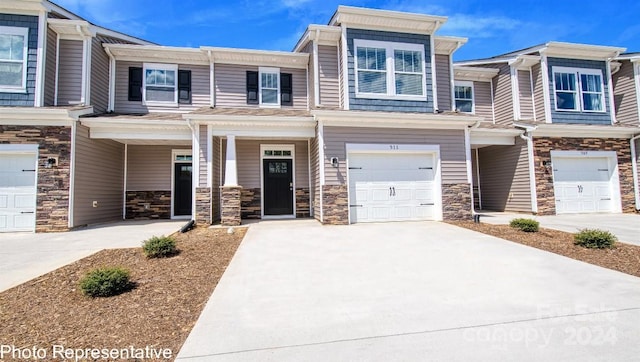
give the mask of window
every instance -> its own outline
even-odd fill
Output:
[[[246,71],[246,84],[247,104],[258,104],[265,107],[293,106],[293,78],[291,73],[280,73],[280,68],[272,68],[260,67],[258,72],[254,71]]]
[[[556,99],[556,110],[596,112],[605,112],[605,101],[603,79],[601,70],[595,69],[582,69],[559,67],[553,67],[554,81],[554,87]]]
[[[26,91],[26,76],[28,49],[28,28],[10,27],[0,26],[0,91],[9,92],[22,92]]]
[[[143,91],[143,97],[144,103],[156,103],[177,104],[178,100],[177,83],[177,65],[157,64],[144,64]]]
[[[280,106],[280,100],[279,94],[280,90],[280,74],[278,68],[259,68],[259,91],[260,95],[258,104],[266,106]]]
[[[455,84],[454,89],[455,109],[460,112],[469,113],[474,113],[475,111],[473,93],[473,82],[467,81],[456,81]]]
[[[417,100],[425,100],[426,91],[424,51],[424,45],[418,44],[394,43],[355,39],[354,42],[355,50],[356,96],[364,98],[387,98]]]

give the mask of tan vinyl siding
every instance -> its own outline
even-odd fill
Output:
[[[533,102],[531,84],[531,75],[530,71],[517,70],[517,75],[518,85],[519,91],[520,109],[521,119],[528,120],[533,120],[534,116]]]
[[[346,143],[416,144],[439,145],[442,165],[442,180],[443,184],[462,183],[467,183],[466,157],[465,153],[464,134],[463,130],[432,130],[410,129],[361,128],[343,127],[324,127],[325,169],[325,184],[330,185],[344,185],[347,181],[346,156]],[[337,168],[332,167],[330,161],[331,157],[338,157],[341,165]]]
[[[527,143],[518,137],[515,146],[493,146],[481,148],[479,152],[480,183],[481,187],[482,206],[485,210],[531,212],[531,197],[529,177]]]
[[[216,107],[241,107],[256,108],[260,106],[256,104],[247,104],[246,99],[246,71],[258,71],[259,67],[251,66],[224,64],[215,64],[215,81],[216,103]],[[307,109],[307,75],[305,69],[280,68],[280,73],[288,73],[292,74],[293,84],[293,106],[282,108]]]
[[[531,69],[532,78],[533,82],[534,92],[533,96],[535,104],[535,120],[539,122],[545,122],[546,118],[545,111],[545,106],[543,86],[543,81],[541,69],[541,64],[535,64]]]
[[[55,90],[56,65],[57,59],[56,60],[57,47],[57,35],[52,29],[47,29],[46,59],[44,93],[44,106],[54,106]]]
[[[115,113],[146,113],[156,111],[192,111],[199,108],[210,106],[210,98],[209,91],[210,87],[209,78],[210,75],[209,66],[203,65],[179,65],[179,70],[191,70],[191,74],[192,82],[191,86],[192,94],[192,104],[179,104],[175,107],[146,106],[140,102],[132,102],[128,101],[128,81],[129,67],[143,67],[143,63],[139,62],[117,61],[116,66]]]
[[[494,121],[491,92],[491,82],[480,82],[476,81],[474,84],[474,89],[475,115],[483,117],[485,121],[492,122]]]
[[[62,106],[66,106],[74,104],[79,104],[81,101],[82,79],[82,72],[83,42],[76,40],[60,40],[58,79],[58,92],[57,105]]]
[[[514,120],[512,90],[510,72],[510,68],[508,64],[504,64],[497,66],[499,69],[499,74],[493,79],[495,110],[495,124],[501,124],[508,125],[512,124]]]
[[[340,103],[339,74],[338,67],[338,51],[336,47],[319,45],[318,48],[319,78],[320,88],[320,104],[325,108],[340,108]]]
[[[448,55],[435,55],[436,74],[438,107],[440,111],[451,111],[451,88],[451,78],[450,59]]]
[[[115,141],[90,139],[88,127],[78,126],[75,141],[75,168],[74,191],[74,226],[117,220],[122,219],[123,201],[124,164],[124,145]],[[97,207],[93,207],[93,201],[97,201]]]
[[[313,201],[312,210],[313,215],[316,219],[320,219],[321,212],[320,209],[320,181],[320,170],[318,141],[317,137],[310,140],[310,155],[311,179],[312,203]],[[316,136],[318,131],[316,126]]]
[[[208,156],[208,137],[207,126],[202,126],[202,124],[199,128],[199,158],[198,156],[199,164],[199,187],[207,187],[207,172],[208,162],[207,164]]]
[[[212,148],[213,151],[212,156],[212,200],[212,220],[216,221],[220,219],[220,196],[221,176],[221,161],[220,146],[221,142],[219,137],[213,137]]]
[[[157,146],[135,145],[129,145],[127,159],[128,160],[127,191],[171,191],[172,158],[172,149],[190,150],[190,146]]]
[[[102,37],[97,37],[92,39],[92,51],[91,55],[92,59],[91,70],[91,97],[90,101],[95,113],[102,113],[106,112],[108,105],[109,83],[109,58],[102,46]]]
[[[634,77],[634,65],[629,61],[624,60],[620,69],[617,73],[613,75],[614,93],[614,99],[616,110],[616,116],[618,121],[623,124],[638,126],[640,122],[638,111],[637,96],[637,91]]]

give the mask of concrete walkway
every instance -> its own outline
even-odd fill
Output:
[[[179,354],[177,361],[328,361],[504,360],[525,361],[556,360],[635,360],[640,353],[640,278],[634,277],[446,224],[433,222],[372,224],[345,226],[322,226],[311,221],[262,222],[252,226]]]
[[[636,245],[640,245],[640,214],[613,214],[609,213],[587,214],[573,214],[541,216],[503,212],[479,212],[481,215],[481,221],[486,223],[497,224],[508,224],[512,219],[522,217],[535,219],[539,221],[542,228],[543,227],[572,233],[585,228],[596,228],[609,231],[618,237],[619,241]]]
[[[167,235],[179,230],[185,220],[172,221],[126,221],[83,228],[68,232],[58,233],[0,233],[0,292],[8,289],[94,253],[103,249],[136,247],[140,246],[142,241],[154,235]]]

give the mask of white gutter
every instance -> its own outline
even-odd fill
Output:
[[[527,128],[525,133],[521,134],[520,137],[527,142],[527,149],[529,164],[530,191],[531,197],[531,211],[536,215],[538,211],[537,198],[536,182],[535,175],[535,165],[533,149],[533,137],[531,132],[536,129],[534,128]]]
[[[195,221],[196,215],[196,189],[199,185],[199,133],[198,126],[194,124],[192,120],[187,120],[187,124],[191,130],[192,134],[192,212],[191,219]]]
[[[108,47],[104,47],[104,49],[109,58],[109,80],[108,101],[108,105],[107,112],[109,113],[114,112],[115,106],[115,98],[116,66],[116,60]]]
[[[211,50],[207,50],[207,55],[209,59],[210,63],[210,105],[213,109],[215,106],[215,68],[213,55]]]
[[[430,51],[431,65],[432,81],[433,113],[437,113],[438,109],[437,85],[436,69],[435,48],[435,42],[433,34],[429,36],[430,40]],[[440,28],[440,22],[436,20],[434,29]]]
[[[640,181],[638,175],[638,163],[636,151],[635,141],[640,138],[640,134],[635,136],[630,139],[631,149],[632,166],[633,178],[633,182],[634,186],[636,210],[640,210]]]
[[[543,91],[544,106],[545,114],[545,123],[552,123],[551,109],[550,92],[550,83],[548,71],[548,65],[546,53],[546,48],[541,50],[540,49],[541,59],[541,67]]]
[[[319,197],[320,207],[320,221],[322,224],[324,215],[323,206],[323,187],[325,184],[325,169],[324,138],[324,125],[322,120],[318,120],[317,124],[318,128],[317,140],[318,144],[319,171],[320,185],[319,189],[320,193]],[[316,118],[314,114],[314,119]]]
[[[341,25],[342,32],[341,39],[341,56],[342,60],[341,64],[342,78],[340,81],[343,86],[343,110],[350,110],[349,100],[348,63],[348,45],[347,38],[346,29],[345,25]]]
[[[74,218],[75,180],[76,158],[76,143],[77,139],[76,135],[77,131],[77,125],[78,121],[74,120],[71,126],[71,139],[70,162],[70,166],[69,199],[68,222],[68,227],[70,228],[74,227]]]
[[[314,86],[314,105],[317,106],[321,104],[320,95],[319,72],[319,67],[318,60],[319,62],[318,49],[318,39],[320,35],[320,30],[316,28],[315,37],[312,41],[313,47],[314,74],[314,80],[313,78]]]
[[[475,213],[475,207],[473,191],[473,182],[471,152],[471,147],[470,132],[471,128],[478,128],[481,122],[479,119],[475,124],[464,129],[465,153],[466,166],[467,176],[467,180],[471,187],[470,189],[471,207],[472,214]]]
[[[46,66],[45,62],[47,39],[47,33],[48,29],[46,20],[48,14],[44,11],[40,11],[39,15],[38,32],[37,57],[35,87],[35,92],[34,107],[42,107],[44,104],[44,86],[45,70]]]
[[[611,124],[617,123],[617,118],[616,114],[613,87],[611,64],[612,59],[619,56],[620,52],[616,52],[615,56],[613,58],[609,58],[605,61],[606,67],[606,73],[608,80],[608,88],[609,104],[611,119]]]
[[[124,167],[123,188],[123,198],[122,219],[125,220],[126,218],[127,190],[127,186],[128,164],[128,145],[126,142],[124,145]],[[174,172],[173,169],[172,172]]]

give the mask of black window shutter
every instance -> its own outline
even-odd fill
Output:
[[[182,104],[191,104],[192,97],[191,96],[191,70],[178,70],[178,102]]]
[[[293,106],[292,87],[292,74],[286,73],[280,73],[281,87],[281,105],[288,106]]]
[[[142,80],[143,72],[142,68],[138,67],[130,67],[129,70],[128,101],[142,101]]]
[[[246,71],[246,78],[247,104],[259,104],[258,96],[259,88],[258,79],[259,77],[259,73],[255,71]]]

